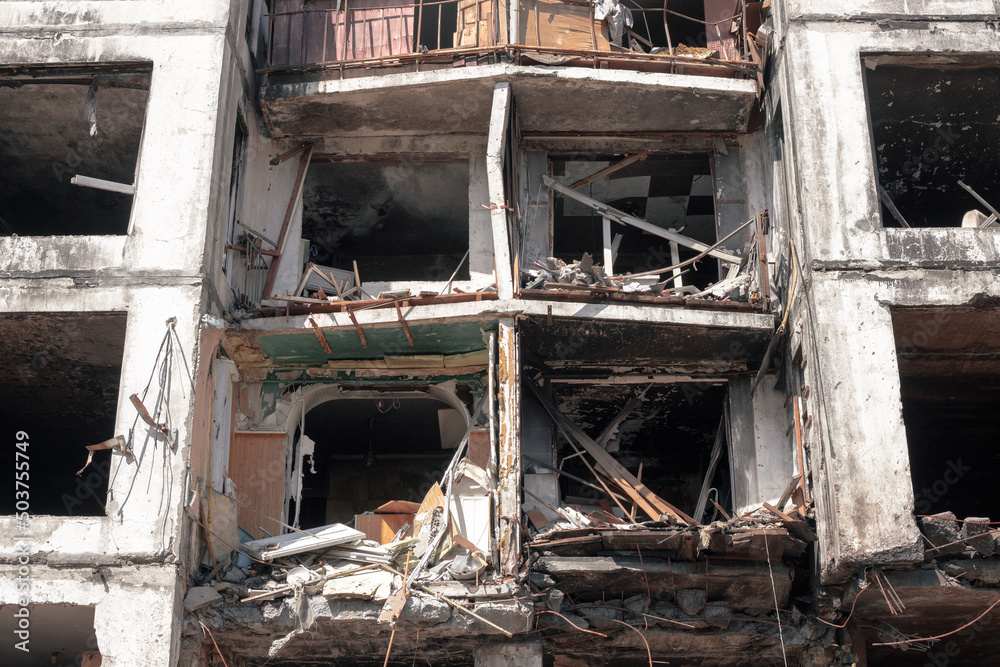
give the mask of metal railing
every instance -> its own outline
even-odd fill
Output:
[[[482,49],[498,46],[501,27],[497,0],[419,0],[390,4],[393,0],[339,0],[334,8],[279,11],[268,15],[268,69],[282,69],[357,61],[390,59],[452,49]]]
[[[762,42],[753,35],[761,16],[748,16],[747,0],[734,1],[734,16],[700,18],[674,11],[669,0],[656,7],[642,7],[637,0],[621,0],[621,8],[631,11],[633,26],[625,28],[618,40],[611,36],[607,21],[595,21],[595,5],[589,0],[520,0],[517,25],[510,25],[497,0],[317,0],[333,6],[301,9],[290,0],[277,0],[266,18],[268,62],[261,72],[352,66],[390,66],[403,63],[448,62],[462,54],[493,52],[512,62],[527,54],[532,62],[549,62],[557,55],[562,65],[654,68],[648,71],[682,71],[693,74],[704,70],[729,71],[728,76],[754,76],[761,65]]]

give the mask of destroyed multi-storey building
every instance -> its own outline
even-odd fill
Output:
[[[1000,7],[995,0],[236,0],[153,2],[0,2],[0,417],[14,474],[3,483],[0,606],[4,665],[589,665],[814,666],[980,665],[1000,662],[1000,506],[992,498],[998,424],[1000,135]]]

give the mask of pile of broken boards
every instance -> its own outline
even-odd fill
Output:
[[[528,544],[531,561],[529,587],[548,608],[536,613],[542,637],[552,642],[579,641],[581,630],[609,635],[624,632],[623,641],[634,627],[647,634],[701,631],[764,635],[779,643],[775,618],[775,600],[780,604],[786,645],[802,645],[823,638],[828,629],[794,608],[791,584],[801,566],[812,533],[799,518],[787,523],[764,508],[744,516],[700,526],[669,519],[633,523],[614,519],[608,511],[582,514],[567,507],[558,508],[574,521],[557,521],[536,534]],[[579,526],[584,517],[591,525]]]
[[[394,625],[398,620],[435,624],[447,619],[466,627],[481,621],[483,631],[503,629],[476,611],[491,604],[468,606],[472,600],[513,597],[516,587],[500,581],[493,571],[490,549],[490,500],[494,486],[488,473],[467,458],[454,461],[441,484],[435,482],[420,504],[396,500],[354,518],[355,527],[333,524],[242,543],[240,558],[244,567],[219,567],[208,576],[204,585],[189,589],[184,608],[190,612],[224,601],[246,607],[263,606],[256,613],[266,619],[293,618],[293,630],[273,643],[269,654],[274,655],[295,636],[307,632],[318,618],[325,618],[323,609],[347,608],[379,622]],[[513,618],[528,617],[518,604]]]
[[[959,521],[953,512],[944,512],[920,518],[921,531],[927,543],[926,561],[937,561],[937,565],[948,575],[960,581],[977,586],[1000,586],[1000,559],[994,556],[1000,556],[1000,524],[993,522],[987,517],[970,517]]]
[[[748,302],[751,277],[748,273],[742,273],[718,282],[704,290],[691,285],[674,286],[674,277],[660,281],[657,277],[634,277],[627,274],[619,276],[609,276],[601,265],[595,264],[590,253],[585,253],[581,259],[568,263],[558,258],[550,257],[541,262],[535,262],[535,268],[522,270],[522,286],[526,289],[531,289],[583,291],[598,294],[640,294],[656,296],[685,295],[692,298]]]

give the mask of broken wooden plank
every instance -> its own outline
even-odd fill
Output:
[[[725,418],[723,417],[720,421],[710,458],[709,466],[703,481],[694,515],[697,520],[702,520],[707,504],[712,479],[721,456],[722,445],[725,438]]]
[[[634,227],[646,232],[677,243],[683,246],[699,251],[706,251],[709,255],[727,262],[740,264],[741,258],[711,247],[687,236],[657,226],[644,220],[631,216],[621,211],[560,184],[549,176],[543,175],[542,180],[546,186],[593,209],[602,215],[610,218],[620,223]]]
[[[645,160],[652,153],[648,152],[640,152],[627,157],[605,168],[600,170],[589,176],[579,180],[569,186],[571,189],[576,190],[597,181],[630,165],[636,162]]]
[[[691,525],[701,525],[696,521],[658,496],[646,487],[585,433],[560,412],[552,402],[538,390],[534,383],[529,381],[528,385],[532,392],[554,421],[572,434],[577,441],[624,491],[653,519],[658,520],[664,514],[668,514]]]
[[[280,253],[273,258],[268,269],[268,273],[262,293],[265,299],[270,296],[274,285],[281,259],[286,235],[293,213],[297,204],[299,194],[304,184],[305,174],[310,161],[312,150],[312,144],[307,144],[302,147],[302,155],[297,173],[278,237],[276,252]]]

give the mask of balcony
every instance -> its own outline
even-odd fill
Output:
[[[261,103],[267,125],[274,137],[484,132],[494,85],[502,80],[512,82],[524,131],[628,131],[745,132],[762,82],[762,53],[766,52],[759,9],[733,16],[715,0],[677,0],[660,4],[646,0],[608,1],[598,6],[578,0],[521,0],[515,12],[499,0],[451,0],[407,2],[403,0],[322,0],[303,7],[275,1],[266,17],[267,47],[262,69]]]

